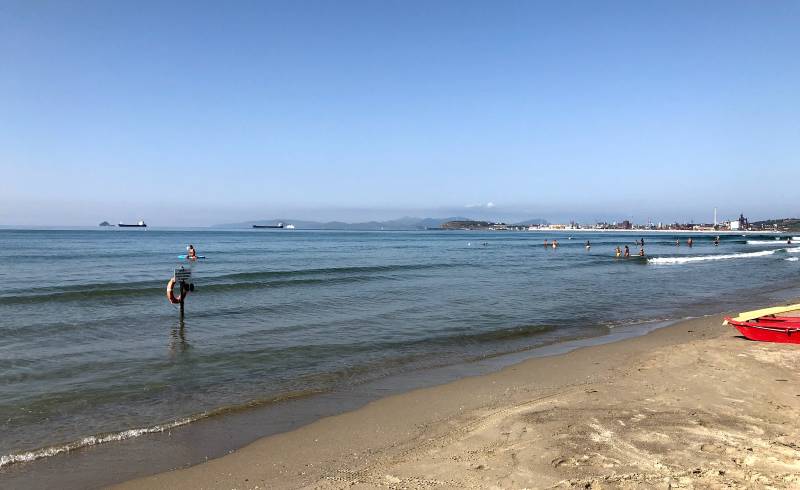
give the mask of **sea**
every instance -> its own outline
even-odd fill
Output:
[[[737,311],[800,296],[800,245],[788,244],[789,235],[723,234],[717,246],[711,234],[603,232],[359,231],[166,229],[0,229],[0,484],[49,487],[73,467],[73,487],[90,487],[159,470],[197,463],[204,454],[220,455],[267,433],[288,429],[330,413],[328,404],[345,410],[380,395],[385,386],[401,387],[444,368],[453,376],[469,374],[470,365],[513,355],[517,360],[540,348],[588,339],[602,339],[620,329],[631,330],[724,311]],[[166,284],[179,266],[191,270],[195,290],[186,296],[184,317],[166,298]],[[627,246],[636,255],[643,238],[646,257],[616,258],[614,248]],[[203,258],[192,264],[178,258],[190,243]],[[230,435],[235,422],[248,427],[239,438]],[[217,442],[198,442],[203,429]],[[253,423],[254,413],[270,424]],[[544,246],[556,238],[560,247]]]

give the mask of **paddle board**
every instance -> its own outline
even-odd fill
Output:
[[[182,260],[186,260],[188,257],[188,256],[184,254],[182,255],[178,255],[177,257]],[[199,255],[198,254],[197,259],[204,259],[207,257],[203,255]]]

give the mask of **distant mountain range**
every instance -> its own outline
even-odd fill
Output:
[[[385,221],[374,221],[350,223],[338,221],[322,222],[315,221],[297,220],[286,218],[248,221],[233,223],[214,225],[214,228],[234,229],[239,228],[250,228],[254,225],[277,225],[278,223],[291,224],[297,229],[332,230],[414,230],[437,229],[444,223],[452,221],[470,221],[470,218],[461,217],[429,218],[403,217],[398,219]],[[538,218],[513,224],[548,224],[546,220]]]
[[[296,229],[337,230],[424,230],[430,228],[438,228],[443,222],[468,219],[460,217],[432,218],[403,217],[398,219],[385,221],[374,221],[351,223],[336,221],[324,222],[300,220],[285,218],[249,221],[234,223],[214,225],[215,228],[252,228],[252,225],[274,225],[281,223],[294,225]]]

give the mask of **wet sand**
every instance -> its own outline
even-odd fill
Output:
[[[800,346],[751,342],[741,338],[733,328],[721,326],[721,315],[680,322],[638,338],[579,349],[563,355],[531,359],[498,372],[379,399],[357,410],[319,420],[294,431],[267,437],[224,457],[192,467],[125,482],[115,488],[425,488],[429,487],[464,488],[585,487],[638,488],[759,486],[800,487]]]

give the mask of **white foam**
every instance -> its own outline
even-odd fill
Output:
[[[745,242],[749,245],[770,245],[781,246],[786,245],[787,241],[785,238],[781,240],[748,240]]]
[[[765,250],[765,251],[730,254],[723,254],[696,256],[684,257],[657,257],[648,259],[648,262],[652,264],[681,264],[699,262],[746,258],[754,258],[768,256],[773,254],[779,250]]]
[[[800,247],[794,247],[790,248],[788,248],[785,250],[789,253],[800,253]]]
[[[785,258],[786,261],[795,262],[799,260],[800,260],[800,258],[796,257]]]
[[[112,433],[87,437],[61,445],[51,446],[31,451],[0,456],[0,468],[17,463],[28,462],[68,452],[82,448],[115,441],[119,441],[133,438],[146,434],[161,432],[185,425],[197,419],[192,418],[186,418],[177,420],[173,422],[150,427],[131,429],[119,432]]]

